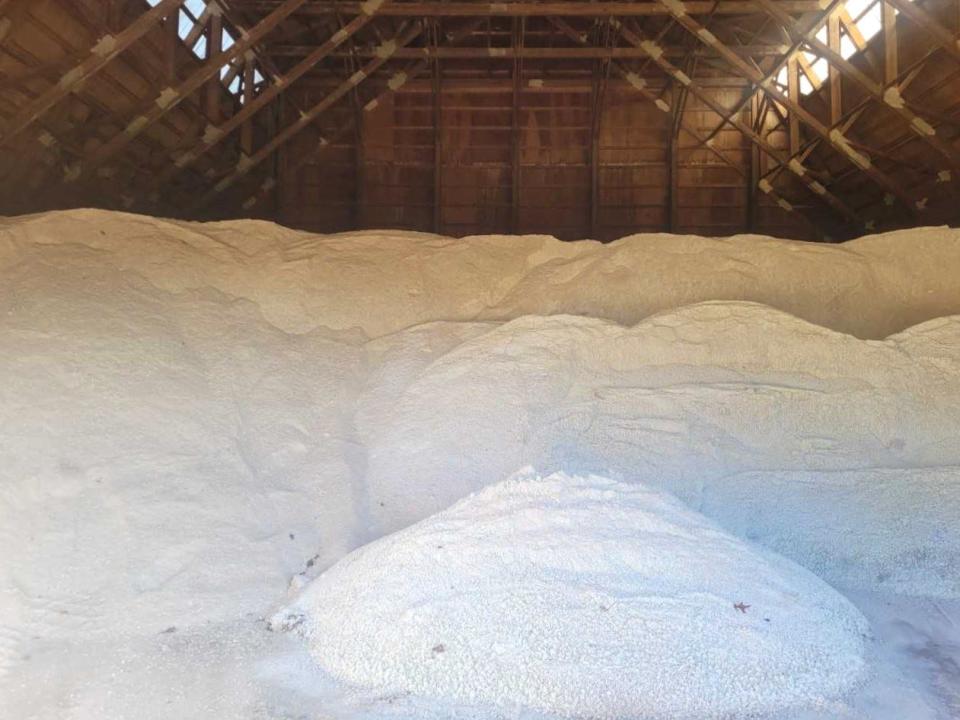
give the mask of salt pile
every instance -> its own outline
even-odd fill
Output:
[[[359,549],[315,580],[291,606],[273,618],[276,625],[301,628],[319,665],[342,680],[384,693],[411,693],[440,701],[539,711],[569,717],[662,719],[741,717],[783,712],[825,703],[849,691],[863,678],[866,621],[846,599],[808,572],[774,554],[735,539],[664,493],[592,476],[583,478],[557,474],[543,479],[527,475],[492,486],[411,527]]]
[[[488,238],[460,241],[415,234],[377,232],[315,237],[263,223],[187,224],[91,210],[0,220],[0,708],[12,717],[34,719],[354,716],[327,710],[328,696],[316,708],[287,688],[257,685],[259,642],[286,642],[307,655],[293,637],[263,632],[256,620],[276,607],[292,577],[312,577],[364,544],[419,521],[529,463],[545,473],[596,474],[670,493],[739,539],[779,552],[844,591],[876,591],[929,597],[943,624],[960,585],[960,315],[927,321],[882,340],[864,340],[812,324],[783,310],[867,337],[960,307],[955,231],[930,229],[870,238],[831,248],[768,241],[669,239],[677,252],[647,276],[644,256],[665,239],[638,237],[610,245],[560,243],[547,238]],[[699,295],[683,278],[689,264],[717,263],[710,294],[766,300],[782,309],[729,300],[649,312]],[[576,311],[599,316],[510,317],[527,312]],[[754,267],[737,252],[741,244],[769,257]],[[418,706],[409,717],[434,718]]]
[[[356,423],[367,449],[364,494],[369,512],[367,541],[405,527],[527,464],[544,471],[594,472],[667,490],[735,534],[771,547],[839,586],[960,599],[960,316],[930,321],[880,342],[858,340],[754,303],[703,303],[654,316],[629,329],[597,318],[526,317],[494,327],[472,328],[471,336],[441,353],[424,352],[418,366],[393,336],[387,358],[404,358],[404,374],[391,377],[391,395],[368,391],[360,395]]]
[[[566,243],[547,236],[482,236],[460,239],[403,231],[367,231],[329,235],[296,232],[270,223],[247,221],[199,224],[91,210],[75,210],[0,221],[0,270],[18,261],[18,254],[37,246],[87,248],[99,254],[101,263],[143,275],[152,285],[172,293],[209,288],[255,303],[270,323],[287,332],[303,333],[317,328],[360,329],[373,338],[433,320],[506,320],[526,315],[568,314],[604,318],[629,326],[656,313],[703,301],[736,300],[763,303],[814,323],[860,337],[879,339],[931,318],[960,313],[956,268],[960,267],[960,231],[948,228],[920,228],[865,237],[836,246],[743,235],[727,238],[649,234],[626,237],[609,245],[590,241]]]

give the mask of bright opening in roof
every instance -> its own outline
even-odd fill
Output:
[[[883,3],[879,0],[848,0],[840,11],[840,54],[845,60],[863,50],[865,46],[882,28]],[[798,55],[800,77],[799,88],[801,94],[806,95],[819,88],[829,75],[829,61],[803,49]],[[788,86],[788,69],[784,66],[776,77],[776,83],[786,90]],[[825,44],[828,42],[828,33],[825,25],[816,34],[816,39]]]
[[[206,25],[208,19],[205,13],[209,0],[186,0],[178,12],[178,34],[182,41],[193,43],[190,49],[196,57],[202,60],[207,59],[208,45]],[[240,96],[241,103],[244,99],[240,94],[243,87],[242,73],[232,64],[226,64],[220,70],[220,77],[231,94]],[[221,45],[223,51],[227,51],[236,44],[236,38],[233,32],[226,27],[222,29]],[[258,87],[265,79],[258,69],[254,71],[254,87]],[[146,0],[149,5],[156,7],[162,0]]]

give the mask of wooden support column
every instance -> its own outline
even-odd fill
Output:
[[[211,11],[211,15],[207,31],[207,61],[216,64],[221,59],[223,44],[223,17],[218,5],[212,3],[208,6]],[[208,83],[206,89],[205,112],[207,118],[211,123],[218,124],[221,118],[221,105],[223,89],[219,70]]]
[[[882,12],[884,54],[884,86],[889,85],[895,81],[899,73],[898,68],[898,55],[897,20],[895,7],[885,0],[881,0]]]
[[[355,118],[354,125],[354,174],[353,229],[362,229],[365,225],[366,193],[366,171],[364,145],[365,132],[362,109],[359,97],[354,89],[353,100]]]
[[[443,153],[442,130],[442,79],[439,59],[435,59],[432,64],[432,103],[434,147],[433,152],[434,167],[433,172],[433,231],[438,234],[442,232],[443,181],[442,177]],[[435,49],[439,42],[439,24],[434,21],[432,29],[432,45]]]
[[[600,61],[594,61],[592,71],[590,106],[590,129],[589,148],[590,198],[589,202],[590,220],[590,237],[597,240],[599,223],[598,219],[599,205],[599,116],[603,93],[602,87],[603,69]]]
[[[800,87],[799,64],[795,55],[789,59],[787,64],[788,78],[788,95],[792,103],[799,105],[800,101]],[[799,151],[800,145],[800,120],[797,113],[788,108],[789,130],[789,149],[790,155],[794,155]]]
[[[678,198],[679,194],[678,160],[677,135],[670,129],[668,133],[668,146],[667,151],[669,184],[668,189],[668,201],[666,231],[672,233],[677,231],[679,216]]]
[[[252,106],[255,96],[254,91],[256,60],[251,52],[245,58],[242,79],[243,104],[245,108]],[[242,154],[249,156],[253,153],[254,135],[252,116],[249,115],[242,120],[240,145]]]
[[[511,233],[518,234],[520,225],[521,179],[520,104],[522,75],[522,61],[518,53],[513,64],[512,116],[511,125]],[[518,49],[523,47],[523,32],[524,18],[515,18],[513,22],[513,48]]]
[[[177,83],[177,58],[181,45],[179,34],[179,20],[180,12],[178,8],[165,18],[163,28],[164,32],[163,51],[163,81],[169,85]]]
[[[365,144],[366,130],[361,97],[357,85],[352,88],[351,96],[354,112],[354,180],[355,181],[353,207],[353,229],[360,229],[365,228],[365,223],[367,200],[367,192],[365,150]],[[349,65],[351,75],[355,74],[360,68],[359,60],[353,55]]]
[[[757,228],[759,202],[758,185],[760,178],[760,154],[758,145],[751,143],[750,152],[749,170],[746,182],[747,209],[745,226],[748,232],[755,233]],[[754,93],[751,97],[749,118],[749,122],[756,132],[762,136],[763,126],[760,105],[760,96]]]
[[[671,91],[672,103],[671,124],[668,131],[668,170],[669,180],[667,228],[668,232],[677,232],[680,224],[679,219],[679,134],[688,95],[687,87],[673,81]],[[692,72],[692,64],[688,63],[687,70]]]
[[[830,126],[836,126],[842,118],[842,86],[841,75],[835,64],[829,63],[830,98]],[[828,21],[828,47],[839,55],[841,48],[840,19],[838,15],[832,15]]]

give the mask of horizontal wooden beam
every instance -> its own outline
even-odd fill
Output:
[[[520,57],[527,59],[629,59],[647,57],[643,50],[631,47],[614,47],[610,48],[590,47],[567,48],[561,47],[539,47],[525,46],[519,49],[510,47],[442,47],[404,48],[395,54],[396,59],[417,59],[425,57],[431,59],[493,59],[502,58],[513,59]],[[733,48],[739,55],[753,57],[778,57],[785,51],[782,45],[750,45]],[[270,54],[275,57],[299,57],[307,55],[315,50],[315,45],[282,45],[269,48]],[[663,52],[668,58],[679,59],[690,57],[720,57],[710,51],[695,51],[682,47],[666,47]],[[349,56],[370,57],[376,52],[376,48],[362,48],[355,51],[338,50],[332,56]]]
[[[445,75],[443,79],[445,84],[440,91],[446,94],[502,94],[511,90],[511,81],[508,75],[501,78],[465,78]],[[590,78],[566,78],[553,76],[539,77],[529,71],[521,88],[524,93],[559,92],[577,94],[590,94],[592,90]],[[710,77],[698,78],[699,85],[705,88],[742,90],[752,86],[741,77],[728,76],[717,78]],[[409,81],[400,89],[401,93],[410,94],[414,93],[429,94],[433,92],[431,82],[427,79]],[[308,77],[301,80],[301,86],[314,90],[319,89],[330,90],[339,82],[340,78],[322,80]],[[660,73],[658,77],[642,75],[647,89],[658,92],[671,85]],[[630,82],[621,78],[610,77],[608,81],[608,92],[634,89]]]
[[[644,16],[669,14],[663,7],[651,2],[499,2],[398,2],[382,11],[382,15],[409,17],[444,16],[501,17],[575,17]],[[720,2],[693,0],[685,3],[686,11],[691,14],[742,15],[763,12],[758,4],[750,0],[726,0]],[[363,2],[317,1],[306,5],[298,11],[304,15],[328,15],[338,13],[349,15],[360,13]],[[247,12],[268,12],[279,5],[279,0],[233,0],[231,7]],[[820,7],[818,0],[779,0],[778,5],[792,15],[818,11]]]

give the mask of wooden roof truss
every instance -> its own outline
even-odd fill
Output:
[[[30,0],[0,0],[0,58],[6,52],[24,67],[2,75],[6,104],[0,103],[0,144],[9,160],[0,170],[0,197],[47,191],[83,197],[112,187],[119,205],[152,212],[205,212],[231,205],[253,211],[276,192],[276,154],[307,128],[324,128],[314,155],[290,159],[292,163],[315,162],[337,138],[358,130],[362,117],[415,80],[439,86],[467,76],[473,82],[512,82],[515,148],[519,148],[518,108],[526,88],[583,79],[591,92],[591,210],[596,225],[597,147],[604,94],[614,80],[670,117],[670,229],[675,225],[676,167],[683,154],[704,153],[741,175],[754,205],[762,192],[783,210],[803,216],[823,238],[852,236],[864,230],[927,223],[933,199],[955,201],[960,155],[956,145],[960,103],[932,106],[927,99],[960,73],[956,12],[944,7],[954,0],[872,0],[852,15],[848,0],[648,0],[644,2],[501,2],[405,0],[77,0],[75,9],[95,38],[88,46],[64,48],[60,56],[34,64],[6,46],[31,13]],[[153,88],[121,111],[86,88],[122,55],[145,67],[151,51],[158,67],[141,71]],[[742,135],[753,159],[745,165],[715,141],[726,127]],[[895,130],[882,145],[865,140],[864,127],[879,107]],[[706,132],[686,118],[688,97],[715,112],[721,122]],[[720,77],[736,80],[743,88],[739,102],[727,107],[711,91],[711,83]],[[324,88],[316,102],[302,108],[286,90],[305,81]],[[27,184],[14,182],[34,153],[42,157],[45,169]],[[900,33],[924,38],[926,49],[904,61]],[[328,127],[328,112],[344,103],[353,109],[347,121]],[[860,22],[868,14],[882,18],[876,39],[865,37]],[[946,61],[952,66],[916,93],[918,78]],[[178,109],[184,104],[201,118],[185,133]],[[90,124],[66,120],[84,106]],[[519,177],[514,170],[514,213],[519,203]],[[774,132],[784,132],[785,144],[774,140]],[[162,141],[160,127],[175,140]],[[438,162],[436,196],[441,193]]]

